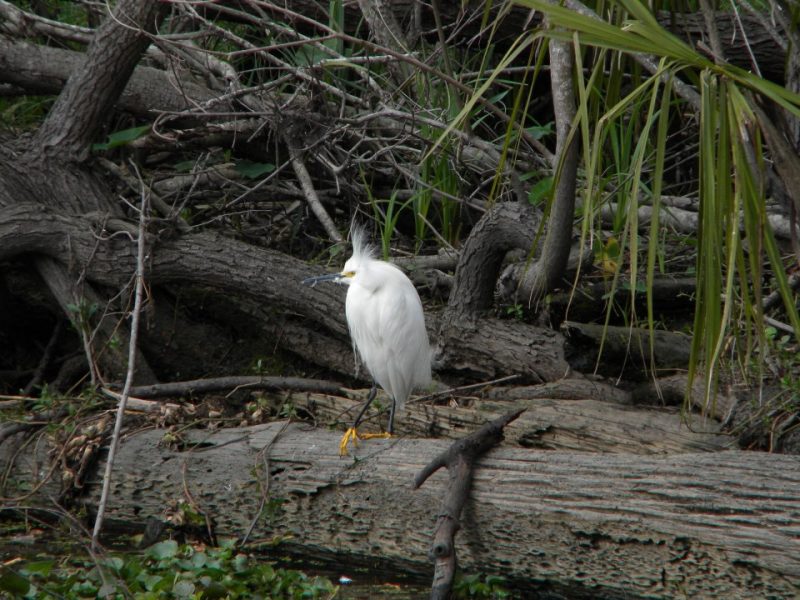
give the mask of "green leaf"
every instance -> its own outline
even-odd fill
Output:
[[[192,582],[185,580],[181,580],[176,582],[172,590],[175,595],[179,598],[187,598],[191,597],[195,590],[195,586]]]
[[[141,126],[119,131],[109,135],[106,142],[93,144],[92,147],[93,150],[108,150],[125,145],[147,134],[151,128],[151,124]]]
[[[548,176],[537,182],[528,192],[528,199],[531,205],[537,205],[548,198],[551,194],[553,186],[554,178],[553,176]]]
[[[533,139],[538,140],[542,138],[553,134],[553,123],[551,122],[544,125],[536,125],[526,128],[526,131]]]
[[[329,57],[329,55],[319,48],[307,46],[304,46],[294,54],[294,60],[295,66],[312,66]]]
[[[30,588],[30,583],[27,578],[24,577],[13,571],[3,569],[0,573],[0,590],[17,595],[26,595]]]
[[[235,572],[239,573],[245,571],[249,566],[249,561],[247,556],[243,554],[239,553],[233,558],[232,563],[233,568]]]
[[[166,558],[172,558],[176,556],[178,551],[178,543],[174,540],[165,540],[150,547],[147,552],[149,556],[158,560],[162,560]]]
[[[117,572],[121,571],[125,565],[124,559],[118,556],[110,556],[100,561],[102,565]]]
[[[205,600],[214,600],[224,598],[228,596],[228,591],[224,585],[214,581],[210,581],[205,587],[203,591],[202,598]]]
[[[235,167],[236,171],[245,177],[251,179],[256,179],[275,170],[275,164],[255,162],[245,159],[236,162]]]
[[[40,560],[42,561],[37,561],[26,563],[23,571],[27,573],[35,573],[45,577],[49,575],[52,569],[55,564],[55,560]]]

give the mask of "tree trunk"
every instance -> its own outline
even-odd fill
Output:
[[[500,446],[478,462],[472,495],[456,543],[460,563],[467,572],[501,573],[531,594],[533,590],[569,598],[794,597],[800,582],[800,512],[800,472],[793,457],[759,453],[732,452],[654,456],[544,452]],[[447,475],[439,472],[415,492],[410,488],[417,472],[448,446],[450,442],[414,439],[371,440],[362,444],[352,458],[337,457],[337,432],[276,423],[251,428],[184,432],[182,451],[166,447],[163,431],[146,430],[126,438],[119,451],[108,514],[109,523],[141,529],[149,516],[160,519],[169,503],[190,493],[194,505],[211,519],[217,536],[241,536],[256,519],[251,539],[284,540],[279,551],[310,557],[336,557],[337,564],[355,564],[380,558],[397,571],[430,573],[427,553]],[[22,453],[10,480],[30,478],[35,453]],[[100,489],[90,477],[82,501],[94,507]],[[274,516],[257,518],[263,498],[281,507]],[[13,443],[0,447],[7,462]],[[39,494],[53,493],[53,482],[39,490]]]

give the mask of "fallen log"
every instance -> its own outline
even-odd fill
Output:
[[[396,421],[396,430],[400,435],[457,439],[473,431],[486,422],[512,410],[525,409],[525,413],[505,429],[506,443],[531,448],[564,451],[656,454],[717,451],[735,446],[735,440],[721,431],[720,422],[690,414],[682,416],[678,407],[636,407],[585,396],[567,400],[561,399],[555,394],[543,397],[513,395],[516,389],[532,390],[534,386],[527,388],[501,388],[487,392],[488,398],[458,398],[458,407],[438,405],[412,400]],[[320,393],[268,392],[262,395],[270,399],[276,410],[287,405],[309,414],[321,425],[348,425],[366,398],[366,390],[356,391],[350,390],[347,397]],[[362,428],[369,432],[377,432],[387,419],[372,412]],[[585,389],[596,385],[605,394],[611,386],[585,381]],[[381,394],[378,401],[386,397]]]
[[[575,598],[794,597],[800,584],[800,474],[795,457],[740,451],[666,456],[548,452],[501,446],[477,462],[472,496],[463,515],[465,534],[456,538],[461,565],[467,572],[498,573],[530,593],[539,590]],[[441,471],[430,478],[424,487],[412,492],[413,476],[451,443],[446,441],[414,439],[372,440],[361,445],[349,459],[338,458],[339,432],[274,423],[255,427],[185,432],[181,451],[160,443],[165,432],[152,429],[129,435],[120,447],[106,524],[143,529],[148,517],[160,518],[169,504],[190,494],[194,505],[214,522],[216,536],[241,536],[259,514],[266,488],[275,511],[256,520],[252,537],[278,544],[279,552],[334,559],[339,565],[381,561],[397,570],[430,575],[427,551],[447,478]],[[30,486],[31,473],[37,473],[36,451],[20,453],[8,480]],[[94,508],[100,491],[96,481],[88,480],[82,501]],[[9,442],[0,447],[0,462],[9,460],[14,450]],[[56,482],[38,489],[41,497],[47,498]],[[261,469],[268,464],[268,480]]]
[[[683,333],[657,330],[653,331],[653,365],[650,364],[650,330],[639,327],[605,326],[599,324],[564,321],[560,328],[566,339],[565,357],[574,369],[583,372],[590,372],[597,367],[597,372],[617,378],[624,371],[626,379],[648,379],[650,367],[662,372],[679,369],[684,370],[688,367],[691,350],[691,337]],[[600,355],[603,360],[601,364],[597,359]]]

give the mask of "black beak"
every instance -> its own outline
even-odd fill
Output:
[[[329,274],[311,277],[302,280],[302,284],[306,285],[315,286],[317,283],[325,281],[336,281],[342,277],[338,272],[333,274]]]

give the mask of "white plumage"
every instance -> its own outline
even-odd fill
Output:
[[[354,347],[372,377],[394,400],[398,409],[402,409],[414,388],[429,385],[431,378],[429,344],[420,297],[409,278],[397,267],[389,263],[375,259],[360,230],[353,232],[353,255],[345,264],[340,281],[349,285],[346,300],[346,316]]]
[[[402,409],[414,388],[428,385],[431,379],[430,352],[422,305],[418,293],[406,275],[395,265],[376,259],[361,229],[354,229],[352,233],[353,255],[347,260],[341,273],[308,278],[304,283],[313,285],[321,281],[332,281],[348,285],[346,300],[346,317],[355,351],[373,378],[392,398],[388,427],[389,435],[393,432],[395,409]],[[374,398],[376,390],[374,385],[367,400],[352,426],[345,434],[340,445],[340,452],[346,455],[348,442],[359,439],[356,430],[364,413]]]

